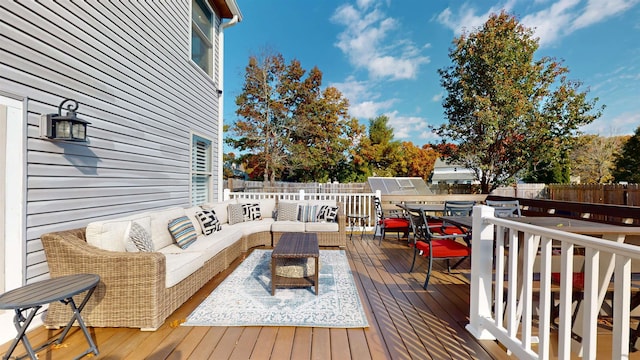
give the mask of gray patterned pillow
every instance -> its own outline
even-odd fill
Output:
[[[298,217],[298,203],[279,202],[277,209],[277,221],[296,221]]]
[[[197,212],[196,216],[201,227],[204,235],[209,235],[216,231],[221,231],[221,225],[219,220],[214,210],[204,210],[201,212]]]
[[[133,243],[137,249],[141,252],[151,252],[155,251],[153,243],[150,235],[141,225],[136,222],[132,222],[129,232],[127,241]]]
[[[228,207],[228,215],[229,219],[228,220],[230,225],[231,225],[244,222],[244,204],[229,204]]]

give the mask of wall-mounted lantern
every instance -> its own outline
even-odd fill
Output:
[[[86,133],[87,127],[90,123],[77,117],[75,112],[78,108],[78,102],[71,99],[65,99],[60,104],[58,108],[58,113],[42,115],[43,125],[46,130],[46,137],[51,139],[83,142],[87,141]],[[66,115],[62,115],[62,107],[68,102]]]

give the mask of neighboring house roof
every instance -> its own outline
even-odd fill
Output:
[[[235,0],[208,0],[211,6],[218,10],[220,17],[226,19],[230,19],[234,17],[234,15],[238,15],[238,21],[242,21],[242,15]]]
[[[440,158],[435,161],[433,173],[431,179],[432,182],[460,181],[475,181],[475,174],[472,169],[466,168],[460,164],[452,163],[450,164]]]
[[[382,195],[429,195],[433,194],[423,179],[418,177],[369,177],[368,179],[369,185],[373,191],[379,190]]]

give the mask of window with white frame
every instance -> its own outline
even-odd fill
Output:
[[[212,141],[197,135],[192,135],[192,142],[191,175],[191,205],[198,205],[212,201],[213,176],[212,167]]]
[[[192,25],[191,58],[197,65],[211,77],[213,76],[213,33],[214,35],[213,27],[215,20],[213,12],[204,0],[192,0]]]

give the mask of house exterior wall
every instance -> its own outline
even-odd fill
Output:
[[[192,134],[204,136],[213,141],[214,197],[220,192],[218,154],[220,134],[219,69],[214,68],[213,80],[190,60],[191,18],[191,0],[176,1],[70,2],[0,2],[0,91],[26,100],[25,123],[25,229],[23,238],[6,240],[23,242],[25,250],[21,284],[48,278],[48,266],[39,238],[42,233],[86,226],[90,221],[173,206],[187,206],[190,201],[190,163]],[[87,143],[55,142],[41,137],[40,115],[57,112],[58,105],[65,97],[79,101],[78,117],[90,122]],[[219,67],[220,35],[216,25],[214,46],[214,67]],[[222,20],[216,16],[216,24]]]

